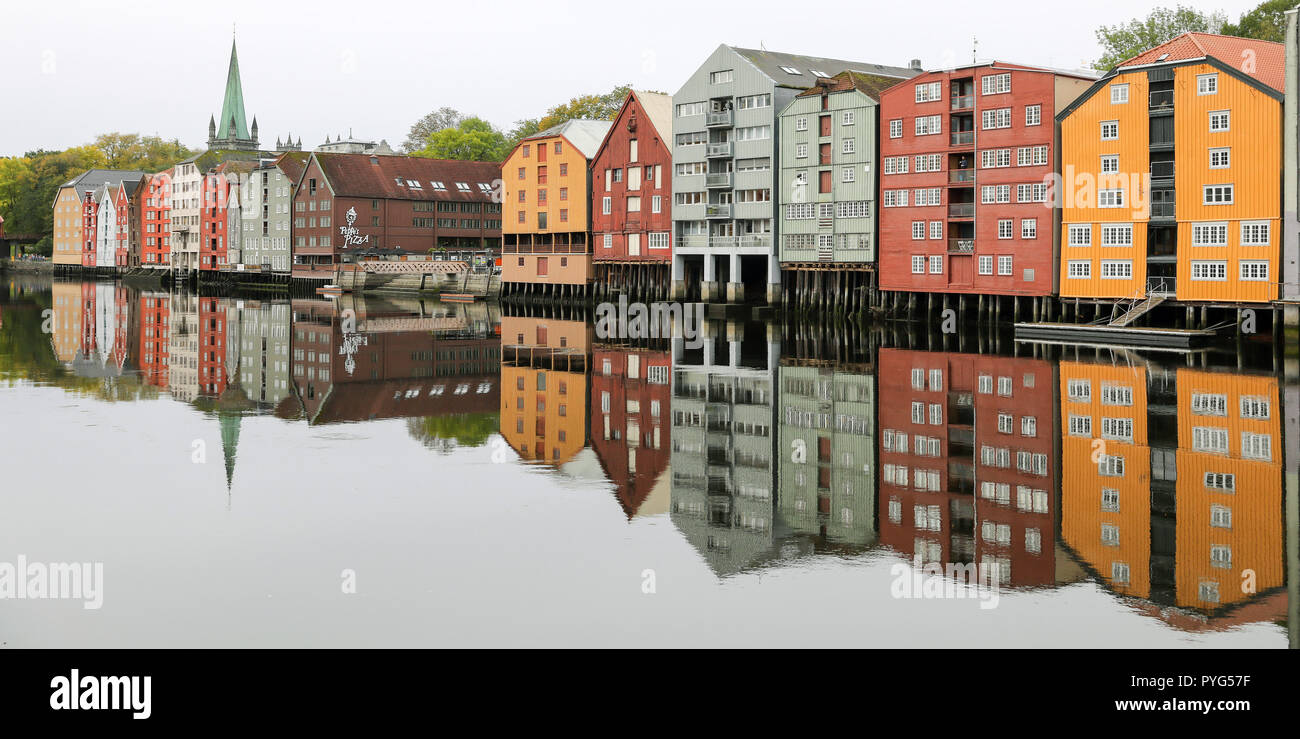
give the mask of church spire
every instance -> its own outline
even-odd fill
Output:
[[[218,133],[224,140],[220,142],[223,148],[256,148],[258,144],[255,130],[250,136],[244,104],[241,78],[238,60],[236,43],[232,37],[232,42],[227,79],[220,117],[221,125]],[[209,142],[211,146],[217,142]]]

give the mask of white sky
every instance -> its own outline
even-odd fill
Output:
[[[263,147],[290,132],[308,149],[351,128],[357,137],[400,144],[414,120],[443,104],[481,116],[503,128],[581,93],[603,92],[621,83],[673,93],[719,43],[901,66],[918,57],[926,68],[970,60],[973,35],[979,38],[979,57],[1078,68],[1100,55],[1094,28],[1122,22],[1178,0],[1102,0],[1086,3],[1010,0],[994,4],[949,0],[918,3],[820,2],[793,13],[789,2],[663,2],[648,5],[592,0],[466,2],[391,0],[301,2],[124,0],[112,4],[72,0],[4,0],[0,29],[0,155],[17,155],[36,148],[59,149],[90,142],[96,134],[115,131],[157,134],[199,149],[206,143],[208,116],[218,115],[226,76],[232,24],[236,22],[246,111],[258,119]],[[1257,0],[1216,0],[1198,7],[1223,10],[1233,21]],[[818,30],[816,17],[836,19]]]

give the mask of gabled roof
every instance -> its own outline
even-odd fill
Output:
[[[897,78],[869,74],[846,70],[835,75],[829,79],[821,80],[815,85],[797,95],[797,97],[820,96],[823,88],[833,93],[857,90],[878,102],[883,91],[899,83]]]
[[[792,54],[771,51],[728,47],[750,62],[778,85],[803,89],[812,86],[818,78],[817,72],[829,76],[841,71],[850,70],[898,80],[911,78],[919,74],[921,70],[863,62],[858,62]],[[786,68],[796,70],[796,74],[789,72]]]
[[[449,200],[492,202],[492,183],[501,177],[501,163],[434,159],[389,155],[316,152],[309,156],[317,162],[335,197],[382,198],[425,201]],[[469,190],[461,190],[456,183],[467,183]],[[435,189],[434,182],[443,183],[444,189]],[[410,182],[418,183],[419,187],[411,186]]]
[[[274,165],[280,169],[290,181],[296,185],[300,179],[310,156],[309,152],[294,151],[296,152],[287,152],[276,158]]]
[[[556,136],[562,136],[589,160],[594,157],[612,124],[612,121],[602,121],[582,119],[572,119],[527,137],[523,141]]]
[[[1190,61],[1212,57],[1233,68],[1280,92],[1284,90],[1285,80],[1285,46],[1279,43],[1199,32],[1187,32],[1120,63],[1117,69]],[[1253,59],[1253,65],[1241,64],[1245,59]]]
[[[146,173],[142,171],[130,170],[91,169],[85,172],[61,186],[60,188],[75,187],[79,198],[84,199],[85,195],[103,185],[111,183],[115,184],[123,181],[132,180],[138,182]]]
[[[596,160],[608,145],[617,129],[613,124],[621,120],[633,100],[638,101],[658,136],[662,145],[671,149],[672,121],[672,96],[660,93],[631,91],[620,107],[598,148],[587,159]]]

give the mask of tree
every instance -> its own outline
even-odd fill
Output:
[[[1286,24],[1285,12],[1295,6],[1297,0],[1267,0],[1242,16],[1236,24],[1226,24],[1222,30],[1223,34],[1276,42],[1285,42]]]
[[[115,132],[98,136],[95,141],[95,146],[104,152],[107,167],[112,169],[158,171],[165,169],[195,153],[176,140],[166,141],[156,136],[141,136],[137,134],[124,134]]]
[[[444,129],[457,127],[466,117],[455,109],[444,106],[424,116],[411,126],[406,140],[401,148],[404,153],[410,153],[423,149],[427,144],[428,138],[431,134]]]
[[[538,132],[561,124],[573,119],[604,120],[613,120],[623,104],[632,88],[628,83],[614,88],[609,93],[580,95],[551,108],[540,118],[519,120],[507,135],[507,140],[511,148],[521,140]]]
[[[1190,7],[1179,5],[1174,8],[1156,8],[1144,19],[1135,19],[1123,24],[1099,27],[1096,32],[1097,39],[1105,51],[1104,55],[1093,64],[1094,69],[1108,71],[1121,62],[1186,32],[1201,32],[1218,33],[1226,23],[1226,17],[1220,12],[1205,13]]]
[[[440,129],[429,136],[425,147],[412,153],[413,156],[470,161],[502,161],[509,152],[510,148],[505,135],[487,122],[476,116],[463,119],[457,127]]]

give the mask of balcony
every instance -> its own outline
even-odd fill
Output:
[[[716,127],[731,126],[733,122],[733,113],[730,109],[725,111],[709,112],[706,118],[706,127]]]
[[[968,110],[973,108],[974,99],[974,95],[965,95],[961,96],[953,96],[951,99],[951,110],[955,111],[962,110]]]
[[[727,219],[731,218],[731,204],[707,204],[705,211],[706,218],[717,219]]]
[[[948,240],[948,253],[953,254],[966,254],[973,253],[974,247],[974,239],[952,238]]]
[[[771,248],[773,243],[771,234],[751,234],[740,236],[738,243],[740,247]]]
[[[706,156],[710,158],[722,158],[732,156],[732,149],[731,142],[722,142],[720,143],[711,143],[707,145]]]
[[[1174,102],[1174,90],[1156,90],[1149,93],[1149,109],[1153,111],[1157,110],[1172,109]]]
[[[965,146],[972,146],[974,142],[975,131],[959,131],[951,133],[950,138],[950,145],[954,147]]]
[[[1150,165],[1150,172],[1152,179],[1172,179],[1175,174],[1175,161],[1153,161]]]
[[[730,188],[732,183],[732,173],[727,172],[725,173],[710,173],[706,174],[706,188]]]
[[[948,216],[951,218],[973,218],[974,212],[974,203],[957,203],[948,205]]]
[[[1172,202],[1159,202],[1150,204],[1150,219],[1172,219],[1176,217],[1176,203]]]
[[[710,236],[708,242],[709,246],[712,248],[730,248],[735,246],[736,242],[736,236]]]
[[[975,180],[975,169],[955,169],[950,171],[949,183],[973,183]]]

